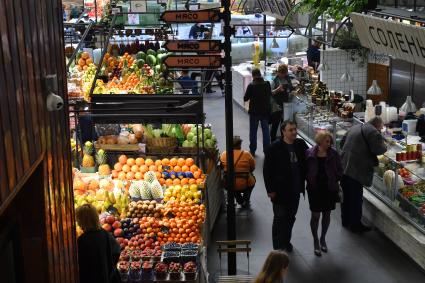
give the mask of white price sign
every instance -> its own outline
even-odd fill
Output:
[[[141,12],[143,13],[147,11],[147,4],[146,0],[132,0],[130,3],[130,8],[131,12]]]

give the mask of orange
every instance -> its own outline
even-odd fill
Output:
[[[151,159],[146,159],[145,161],[145,165],[150,166],[154,164],[153,160]]]
[[[133,158],[128,158],[126,164],[127,162],[127,165],[131,166],[135,165],[135,159]]]
[[[167,187],[173,185],[173,180],[171,179],[166,179],[165,182],[165,184]]]
[[[145,160],[143,158],[139,157],[140,158],[136,158],[135,163],[136,165],[140,166],[144,164],[145,162]]]
[[[81,54],[81,58],[85,60],[89,58],[90,58],[90,57],[88,52],[84,52]]]
[[[189,166],[185,165],[184,164],[181,168],[182,172],[186,172],[189,171]]]
[[[180,179],[177,178],[173,180],[173,185],[180,185]]]
[[[134,173],[139,172],[139,166],[138,165],[134,165],[131,167],[131,171]]]
[[[129,165],[125,164],[126,165],[123,165],[122,169],[125,173],[130,172],[131,169]]]
[[[141,172],[136,172],[135,175],[135,179],[140,180],[144,177],[143,176]]]
[[[125,180],[126,178],[126,173],[124,172],[119,172],[118,175],[118,179],[121,180]]]
[[[190,166],[190,170],[193,174],[194,173],[198,170],[198,167],[195,165],[191,165],[193,166]]]
[[[185,160],[185,164],[190,167],[190,166],[194,165],[194,159],[190,158],[188,158]]]
[[[187,185],[189,182],[190,181],[186,178],[183,178],[181,181],[181,185]]]
[[[176,158],[172,158],[170,161],[170,165],[172,166],[176,166],[177,164],[177,159]]]
[[[163,166],[168,166],[170,164],[170,160],[168,158],[164,158],[164,160],[163,158],[161,162]]]
[[[189,184],[196,184],[196,179],[192,178],[190,179],[189,180]]]
[[[88,68],[88,66],[86,64],[84,67],[83,65],[83,70],[87,70]]]
[[[161,185],[164,185],[166,182],[167,181],[163,178],[159,178],[159,181]]]
[[[146,165],[141,165],[143,166],[140,166],[139,170],[142,174],[146,173],[149,169]]]
[[[185,165],[185,159],[181,158],[180,157],[177,161],[177,165],[181,167],[181,166]]]
[[[127,163],[127,156],[125,155],[121,155],[118,160],[119,160],[119,164],[120,162],[123,166],[124,165]]]
[[[180,166],[178,165],[176,166],[174,166],[174,171],[177,172],[181,172],[182,170]]]
[[[199,171],[195,171],[194,173],[193,171],[193,175],[195,179],[199,179],[201,177],[201,173]]]
[[[121,163],[117,163],[114,165],[114,169],[117,171],[122,171],[122,164]]]
[[[128,172],[126,175],[127,179],[129,180],[133,180],[135,176],[134,172]]]
[[[154,164],[157,166],[158,166],[162,165],[162,161],[160,160],[156,160]]]
[[[89,65],[93,63],[93,60],[91,58],[87,58],[86,60],[86,64]]]
[[[82,67],[86,65],[86,63],[84,59],[82,58],[81,57],[78,61],[78,65]]]
[[[116,179],[118,176],[118,171],[116,170],[112,170],[112,178]]]
[[[149,167],[149,171],[153,171],[156,172],[157,170],[157,166],[153,165],[150,165]]]
[[[162,178],[160,177],[162,176],[160,172],[155,172],[156,178],[158,179]]]

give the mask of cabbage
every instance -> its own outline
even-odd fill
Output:
[[[210,139],[212,137],[212,133],[211,129],[207,128],[204,130],[204,135],[206,139]]]
[[[195,134],[191,132],[190,131],[187,135],[187,140],[190,141],[194,141],[194,139],[193,139],[195,136]]]
[[[210,139],[207,139],[205,142],[205,147],[209,148],[213,148],[215,147],[215,143]]]

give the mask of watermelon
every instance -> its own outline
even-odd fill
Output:
[[[138,68],[141,68],[139,69],[143,68],[144,64],[145,64],[145,60],[143,59],[139,59],[136,61],[137,63]]]
[[[157,65],[154,67],[154,71],[157,75],[158,74],[161,72],[161,65]]]
[[[157,56],[155,55],[157,55],[155,51],[151,49],[148,49],[146,54],[149,55]]]
[[[141,59],[145,60],[146,59],[146,55],[145,52],[141,51],[139,51],[136,56],[137,59]]]
[[[157,54],[163,54],[167,53],[167,51],[163,49],[159,49],[158,51],[157,49]]]
[[[167,55],[165,54],[158,54],[156,58],[157,58],[158,63],[163,63]]]
[[[156,65],[156,61],[157,61],[155,56],[153,55],[148,55],[146,59],[147,64],[152,67]]]

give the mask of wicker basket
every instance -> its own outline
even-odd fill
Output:
[[[177,139],[172,137],[162,137],[158,138],[147,138],[147,146],[150,147],[165,147],[163,148],[176,147],[177,145]]]
[[[190,155],[194,155],[198,153],[198,148],[196,147],[180,147],[179,150],[180,153],[183,154]],[[202,152],[202,148],[200,146],[199,151],[200,152]]]
[[[147,154],[155,155],[159,155],[170,154],[176,153],[177,149],[177,147],[176,146],[166,147],[151,146],[147,146]]]

